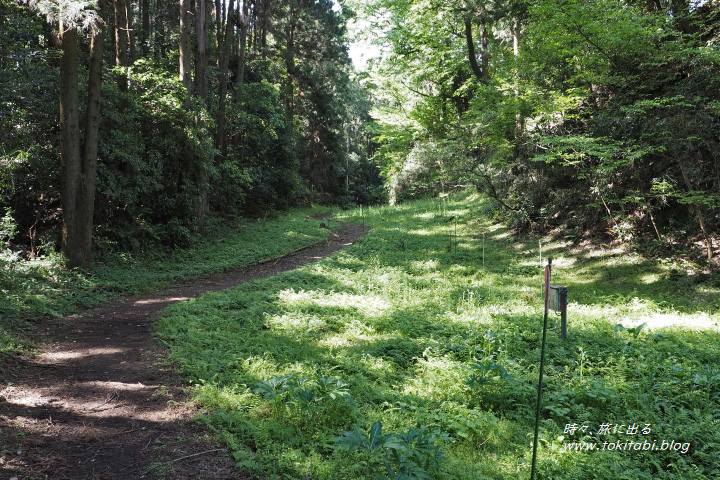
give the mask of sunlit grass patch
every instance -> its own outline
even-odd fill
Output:
[[[712,419],[720,397],[717,331],[650,325],[676,318],[686,325],[717,324],[719,312],[712,283],[699,283],[668,265],[608,250],[595,254],[561,241],[538,240],[511,238],[507,229],[482,217],[483,206],[477,195],[466,193],[457,196],[341,213],[343,220],[363,221],[373,229],[365,238],[334,256],[292,272],[169,308],[159,325],[160,334],[173,349],[172,357],[200,386],[202,402],[210,412],[205,421],[224,434],[234,455],[268,478],[362,479],[385,475],[382,446],[368,458],[358,451],[339,450],[337,439],[353,431],[359,445],[378,420],[389,437],[425,428],[434,433],[445,458],[427,473],[432,479],[527,478],[529,470],[542,321],[542,258],[554,257],[553,284],[569,286],[569,340],[560,340],[559,317],[551,312],[541,430],[540,465],[544,478],[572,479],[583,478],[583,469],[592,469],[596,478],[616,478],[621,470],[636,478],[670,478],[675,474],[689,478],[709,478],[720,457],[710,446],[720,443],[717,431],[694,424],[692,418]],[[647,422],[657,426],[656,438],[675,438],[698,446],[685,456],[673,451],[655,455],[567,453],[560,438],[566,424],[586,422],[597,429],[599,422]],[[311,388],[296,386],[283,392],[282,402],[256,393],[256,385],[277,383],[282,375],[295,375],[312,385],[327,376],[347,383],[348,398],[320,401]],[[234,417],[230,409],[248,413],[242,421]]]

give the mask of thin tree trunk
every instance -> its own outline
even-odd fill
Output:
[[[207,67],[207,9],[206,0],[196,0],[196,14],[195,18],[196,28],[196,40],[195,75],[195,84],[198,96],[204,100],[208,99],[207,98],[206,71]]]
[[[155,34],[153,37],[153,55],[164,57],[165,53],[165,27],[162,14],[161,13],[161,0],[156,0],[155,6],[154,29]]]
[[[253,0],[252,22],[253,30],[252,28],[251,47],[251,51],[255,54],[259,53],[258,52],[260,29],[260,13],[261,4],[262,0]]]
[[[246,58],[247,42],[247,33],[249,22],[249,0],[243,0],[242,12],[240,15],[240,9],[238,8],[239,37],[238,56],[238,61],[236,77],[236,81],[239,85],[244,83],[244,75]]]
[[[137,59],[136,38],[134,27],[134,19],[133,4],[132,0],[125,0],[126,12],[126,19],[127,23],[126,27],[127,35],[127,39],[129,47],[129,53],[127,66],[130,66]]]
[[[489,61],[488,38],[488,33],[487,24],[483,23],[481,31],[481,45],[482,53],[481,51],[482,70],[484,81],[487,82],[489,78]]]
[[[216,33],[216,44],[219,49],[223,43],[224,22],[226,18],[228,19],[232,17],[230,16],[226,10],[226,5],[224,1],[219,0],[215,0]],[[218,58],[218,67],[220,62]]]
[[[151,30],[150,19],[150,0],[141,0],[141,4],[142,30],[142,37],[141,41],[142,55],[146,57],[150,56],[150,47],[149,49],[150,41]]]
[[[285,59],[287,74],[286,85],[287,91],[285,96],[286,124],[290,125],[294,116],[294,92],[296,71],[295,56],[295,30],[297,18],[295,9],[291,7],[287,29],[287,39]]]
[[[513,44],[513,53],[515,62],[514,85],[514,94],[517,111],[515,120],[516,138],[522,137],[524,130],[524,121],[520,109],[520,94],[519,85],[520,81],[519,74],[519,46],[521,33],[520,32],[521,27],[518,18],[514,18],[512,26]]]
[[[270,0],[262,0],[262,4],[263,6],[262,10],[261,41],[261,57],[264,61],[267,56],[267,37],[269,26],[270,4]]]
[[[195,63],[196,76],[195,77],[195,85],[198,97],[207,103],[208,98],[207,93],[207,81],[206,77],[207,59],[207,7],[206,0],[196,0],[196,14],[195,18],[196,28],[196,41],[197,45]],[[204,224],[209,205],[209,174],[206,167],[201,165],[199,172],[198,185],[200,185],[201,191],[200,202],[198,212],[198,220],[201,226]],[[205,129],[206,125],[202,119],[198,117],[197,122],[201,131]]]
[[[128,33],[127,0],[114,0],[114,5],[115,57],[115,62],[116,66],[121,68],[122,73],[118,75],[117,82],[120,91],[127,91],[128,85],[128,80],[127,73],[125,69],[128,65],[128,46],[129,48]]]

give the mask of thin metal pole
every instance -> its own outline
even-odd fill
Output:
[[[534,480],[536,470],[537,450],[541,409],[542,388],[546,346],[546,339],[549,305],[549,287],[550,283],[552,258],[548,258],[548,263],[545,270],[545,292],[543,330],[542,335],[540,368],[537,392],[536,411],[533,447],[532,463],[530,480]]]
[[[483,234],[482,253],[482,263],[483,271],[485,268],[485,234],[483,231],[482,236]]]
[[[457,221],[455,217],[454,222],[453,230],[454,244],[454,251],[457,252]]]

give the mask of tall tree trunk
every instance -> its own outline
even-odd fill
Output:
[[[141,45],[142,51],[142,55],[146,57],[150,56],[150,47],[149,49],[150,41],[151,30],[150,19],[150,0],[141,0],[141,4],[142,32]]]
[[[190,14],[191,0],[179,0],[179,24],[180,28],[179,47],[179,77],[187,92],[189,101],[189,97],[192,93],[191,55],[190,39],[191,29],[189,14]],[[186,106],[189,107],[189,102]]]
[[[221,155],[224,156],[226,152],[225,130],[226,118],[226,101],[229,77],[229,60],[231,47],[232,31],[233,24],[230,20],[234,14],[234,0],[229,0],[227,8],[228,20],[226,23],[226,30],[224,34],[224,39],[219,57],[220,67],[220,78],[218,107],[217,124],[215,144]]]
[[[247,46],[247,34],[249,23],[249,0],[243,0],[242,13],[238,7],[239,40],[238,53],[238,60],[236,76],[236,81],[239,85],[244,83],[244,77]]]
[[[226,10],[226,2],[219,0],[215,0],[216,34],[216,44],[219,49],[223,43],[224,21],[226,18],[230,20],[231,16]],[[220,62],[218,58],[218,67]]]
[[[128,59],[129,37],[127,11],[127,4],[128,0],[114,0],[113,4],[114,8],[115,65],[121,68],[122,73],[118,75],[117,82],[120,91],[127,91],[128,85],[128,80],[126,68],[129,64]]]
[[[60,150],[61,174],[60,191],[63,210],[62,243],[61,247],[68,260],[68,266],[84,268],[89,267],[89,258],[81,241],[80,224],[77,201],[81,175],[80,133],[78,105],[78,39],[77,30],[73,27],[66,29],[61,21],[60,29],[62,56],[60,62]]]
[[[481,33],[481,54],[482,68],[483,78],[487,84],[489,77],[489,60],[488,37],[488,30],[487,25],[483,22]]]
[[[267,36],[269,27],[270,19],[270,0],[262,0],[262,13],[261,36],[261,56],[263,60],[265,60],[268,52],[267,47]]]
[[[134,27],[134,23],[133,0],[125,0],[126,12],[126,17],[127,25],[126,25],[129,50],[128,61],[127,66],[129,66],[137,59],[136,38]]]
[[[206,76],[207,62],[207,28],[208,24],[207,19],[207,5],[206,0],[196,0],[196,14],[195,18],[196,28],[196,41],[197,47],[196,51],[195,66],[196,73],[195,80],[195,85],[198,96],[207,104],[208,97],[207,92],[207,80]],[[201,188],[201,195],[198,213],[198,219],[201,226],[204,224],[209,205],[209,174],[206,167],[201,165],[199,172],[198,184]],[[204,130],[206,126],[202,119],[198,117],[197,122],[201,130]]]
[[[154,29],[155,34],[153,40],[153,54],[161,57],[165,57],[165,26],[163,16],[161,12],[161,0],[156,0],[155,6]]]
[[[295,60],[295,32],[297,20],[297,11],[291,6],[286,35],[286,45],[285,60],[287,73],[285,103],[286,124],[290,125],[294,116],[294,93],[295,81],[297,70]]]
[[[66,29],[60,24],[62,56],[60,66],[60,121],[61,199],[63,210],[62,249],[68,260],[68,266],[72,268],[90,268],[91,260],[95,184],[97,167],[98,133],[100,118],[100,102],[102,71],[102,58],[104,39],[103,25],[94,26],[91,37],[89,73],[84,143],[81,156],[80,130],[78,104],[78,36],[75,28]],[[98,7],[101,11],[104,1],[100,0]]]
[[[196,28],[196,39],[195,76],[195,84],[198,96],[203,100],[207,100],[206,68],[207,70],[207,41],[208,37],[207,32],[207,7],[206,0],[195,0],[196,12],[195,18]]]
[[[260,28],[261,17],[260,13],[262,0],[253,0],[252,19],[252,34],[250,42],[250,48],[253,53],[257,55],[260,42],[259,43],[259,38],[261,27]]]
[[[89,266],[91,252],[95,193],[98,153],[98,137],[101,115],[101,92],[104,40],[104,25],[97,25],[92,32],[90,48],[89,70],[85,129],[82,164],[82,179],[79,202],[82,207],[79,215],[82,225],[82,243],[85,250]],[[104,8],[104,0],[98,0],[98,10],[102,12]]]

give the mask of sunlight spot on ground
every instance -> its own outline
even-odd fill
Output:
[[[697,293],[714,294],[720,294],[720,288],[713,287],[708,285],[701,285],[697,287]]]
[[[626,327],[634,327],[646,323],[645,329],[654,330],[672,327],[678,327],[691,330],[713,330],[720,331],[720,318],[715,315],[712,316],[702,312],[692,314],[670,313],[651,313],[631,318],[627,318],[619,323]]]
[[[553,267],[564,268],[570,267],[574,265],[576,262],[576,258],[558,257],[557,258],[553,258],[553,262],[552,263]]]
[[[418,230],[412,230],[407,233],[414,235],[427,236],[432,235],[435,233],[425,229],[420,229]]]
[[[646,274],[641,277],[641,281],[646,284],[651,284],[656,282],[660,280],[661,278],[659,274]]]
[[[453,264],[455,265],[450,266],[448,270],[449,271],[456,274],[460,275],[461,274],[466,274],[472,270],[469,266],[463,265]]]
[[[595,282],[598,280],[596,275],[588,275],[586,274],[581,276],[577,275],[572,278],[572,283],[573,285],[577,285],[590,284]]]
[[[363,354],[358,363],[363,366],[369,371],[373,371],[378,372],[385,373],[393,367],[392,363],[380,357],[376,357],[368,354]]]
[[[112,390],[118,390],[133,391],[142,390],[150,387],[141,383],[129,383],[113,381],[91,381],[87,382],[78,382],[78,386],[88,385],[86,386],[100,387],[105,389],[109,391]]]
[[[431,352],[427,358],[419,358],[417,361],[417,367],[415,376],[407,378],[404,385],[403,393],[417,396],[421,398],[435,399],[444,398],[448,393],[453,391],[458,385],[462,385],[465,379],[463,373],[460,363],[453,360],[448,356],[442,356],[434,357]]]
[[[184,301],[188,300],[192,297],[162,297],[158,298],[154,298],[142,300],[135,301],[133,305],[144,305],[155,304],[170,303]]]
[[[305,315],[295,312],[290,315],[279,315],[269,316],[266,320],[266,325],[273,330],[284,332],[290,332],[307,333],[312,331],[321,329],[326,323],[317,316]]]
[[[356,319],[350,322],[347,326],[345,331],[347,335],[354,336],[359,339],[372,339],[375,333],[375,329],[371,326],[364,323]]]
[[[317,346],[324,347],[333,348],[350,347],[354,345],[354,342],[347,338],[343,335],[333,335],[326,338],[317,342]]]
[[[43,358],[49,360],[65,360],[79,358],[92,355],[106,355],[122,353],[127,351],[127,349],[121,348],[92,348],[84,350],[52,352],[44,355]]]
[[[437,260],[433,259],[425,261],[416,261],[412,262],[412,267],[418,270],[423,271],[433,272],[437,270],[439,266]]]
[[[470,213],[468,209],[456,209],[454,210],[446,210],[446,212],[445,212],[447,215],[459,217],[467,215]]]
[[[377,316],[382,314],[391,307],[390,303],[379,295],[373,295],[369,294],[361,295],[356,295],[345,293],[338,293],[332,292],[328,294],[322,292],[288,289],[280,292],[279,299],[286,306],[305,307],[315,306],[326,307],[335,307],[343,309],[356,309],[366,316]]]
[[[5,401],[16,405],[22,405],[32,407],[34,407],[48,403],[41,394],[32,390],[10,386],[0,391],[0,397],[4,398]]]

